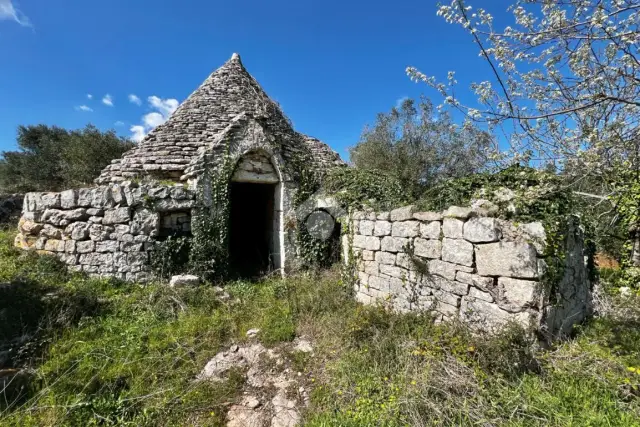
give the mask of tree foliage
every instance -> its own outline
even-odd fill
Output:
[[[89,184],[99,175],[101,170],[113,159],[119,157],[134,146],[132,142],[117,136],[114,131],[102,132],[93,125],[88,125],[83,129],[70,131],[56,126],[36,125],[32,126],[19,126],[17,132],[18,151],[4,151],[0,160],[0,188],[5,191],[17,192],[36,191],[56,191]]]
[[[640,57],[637,52],[640,39],[640,3],[636,0],[573,0],[569,1],[517,0],[507,9],[513,13],[513,24],[501,29],[496,27],[493,15],[485,9],[473,7],[466,0],[451,0],[448,4],[440,5],[437,13],[448,22],[459,26],[469,33],[491,73],[491,79],[471,83],[471,89],[477,96],[477,103],[466,103],[460,98],[454,71],[449,72],[446,81],[440,81],[410,66],[406,71],[413,80],[426,83],[442,95],[445,105],[492,129],[499,127],[509,135],[510,148],[498,154],[496,158],[510,163],[515,159],[541,164],[550,163],[557,167],[572,188],[581,193],[594,193],[585,200],[585,217],[598,218],[611,225],[604,232],[614,235],[619,224],[629,224],[627,234],[639,249],[631,256],[640,262],[640,237],[637,210],[628,208],[629,202],[639,198],[637,186],[631,185],[629,180],[637,180],[640,169],[638,126],[640,119]],[[610,201],[607,209],[601,200]]]
[[[350,149],[351,160],[357,168],[361,169],[388,173],[397,178],[405,192],[412,198],[417,198],[426,186],[446,179],[459,177],[480,171],[486,167],[488,155],[495,147],[495,142],[488,133],[480,130],[468,121],[461,126],[455,124],[448,114],[435,114],[434,107],[429,100],[423,98],[416,102],[408,98],[397,108],[392,108],[389,113],[380,113],[374,125],[365,129],[358,144]]]

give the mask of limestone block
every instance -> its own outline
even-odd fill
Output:
[[[373,231],[375,222],[374,221],[366,220],[361,220],[359,226],[359,234],[367,236],[369,236],[373,235]]]
[[[68,225],[65,229],[64,234],[74,240],[84,240],[89,238],[89,231],[91,225],[85,222],[75,222]]]
[[[540,222],[531,222],[533,223],[522,224],[518,226],[518,231],[522,233],[526,240],[530,243],[535,247],[538,254],[542,255],[546,248],[546,232],[542,223]]]
[[[60,193],[60,204],[62,209],[73,209],[78,207],[77,201],[78,197],[78,191],[73,189],[71,190],[67,190]]]
[[[388,212],[381,212],[376,215],[376,219],[379,220],[384,221],[388,221],[390,218],[390,213]]]
[[[26,220],[23,218],[21,218],[18,227],[21,232],[26,235],[30,235],[34,236],[38,235],[43,228],[43,224],[41,224],[31,220]]]
[[[130,207],[119,207],[121,208],[110,209],[105,211],[104,217],[102,223],[106,225],[112,224],[125,223],[129,222],[131,219]]]
[[[441,258],[442,250],[442,242],[439,240],[429,240],[418,238],[414,239],[414,254],[423,257],[437,259]]]
[[[25,250],[30,250],[32,245],[32,244],[36,243],[34,238],[29,239],[21,233],[17,233],[14,239],[14,246],[20,249]]]
[[[109,208],[114,207],[115,203],[112,197],[111,189],[108,187],[96,187],[91,190],[91,206],[95,208]]]
[[[182,200],[166,199],[156,201],[154,205],[156,210],[161,212],[165,211],[182,210],[191,209],[194,204],[192,200]]]
[[[452,218],[444,218],[443,223],[442,230],[445,237],[449,238],[462,239],[463,237],[463,228],[464,222],[458,219]]]
[[[540,287],[539,283],[535,281],[514,279],[505,277],[500,277],[498,280],[498,286],[501,296],[508,302],[517,306],[527,306],[534,305],[538,297],[538,291]]]
[[[110,190],[112,199],[115,204],[115,205],[124,206],[127,204],[126,195],[125,197],[124,188],[120,185],[116,184],[111,186]]]
[[[371,275],[378,275],[379,273],[378,263],[374,261],[362,261],[361,264],[361,271]]]
[[[171,278],[170,283],[170,287],[174,288],[175,287],[194,286],[200,284],[200,277],[193,275],[176,275]]]
[[[415,206],[411,205],[403,207],[390,211],[390,219],[392,222],[397,221],[403,221],[411,219],[415,210]]]
[[[94,216],[103,216],[104,214],[104,209],[98,208],[88,208],[86,211],[87,215]]]
[[[444,261],[467,266],[473,266],[473,261],[474,249],[472,244],[462,239],[456,239],[444,238],[442,244],[442,260]]]
[[[410,238],[414,237],[418,235],[420,230],[420,223],[417,221],[404,221],[402,222],[396,222],[392,223],[392,231],[391,235],[395,237],[405,237]]]
[[[65,243],[65,252],[73,254],[76,253],[76,241],[72,240],[66,240]]]
[[[501,241],[500,242],[478,245],[475,246],[476,265],[479,274],[483,276],[502,276],[518,278],[537,278],[538,274],[536,254],[536,251],[532,244]]]
[[[371,261],[375,260],[375,256],[376,252],[368,250],[363,250],[360,252],[362,259],[363,260],[367,261]]]
[[[93,197],[91,188],[82,188],[78,190],[77,191],[77,200],[76,202],[79,207],[90,207],[91,205],[92,197]]]
[[[451,206],[443,212],[443,217],[466,219],[470,217],[473,211],[471,207],[465,207]]]
[[[404,269],[396,266],[384,264],[379,264],[379,270],[381,274],[385,274],[391,277],[400,279],[408,277],[408,272]]]
[[[60,200],[60,193],[43,193],[41,197],[41,203],[43,209],[56,209],[61,207]],[[37,210],[42,210],[41,208]]]
[[[476,327],[491,331],[495,331],[509,323],[514,322],[526,328],[530,326],[533,316],[529,313],[525,312],[519,313],[510,313],[502,309],[497,305],[477,298],[463,297],[460,309],[460,319],[464,322]]]
[[[189,199],[193,196],[185,189],[183,185],[177,185],[170,188],[170,196],[172,199],[179,200]]]
[[[95,242],[90,240],[88,241],[82,241],[76,242],[76,251],[83,254],[93,252],[95,249]]]
[[[469,294],[469,285],[459,282],[451,280],[436,276],[433,277],[436,287],[436,288],[449,293],[462,296]]]
[[[422,221],[441,221],[443,217],[441,213],[437,212],[417,212],[413,214],[413,218]]]
[[[455,280],[456,271],[461,271],[470,273],[474,270],[471,268],[466,266],[453,264],[439,260],[428,260],[428,270],[430,274],[439,275],[443,277],[451,280]]]
[[[496,218],[480,217],[478,218],[471,218],[464,224],[463,231],[464,239],[473,243],[479,243],[494,242],[500,239],[501,235]]]
[[[147,194],[150,198],[155,199],[163,199],[168,197],[169,195],[169,189],[165,186],[161,186],[159,187],[152,187],[148,189]]]
[[[414,269],[414,265],[412,260],[410,256],[404,253],[400,252],[396,255],[395,265],[397,265],[403,268],[410,270]]]
[[[114,252],[118,251],[119,247],[119,242],[110,240],[108,241],[96,242],[96,246],[95,251],[100,253],[109,252]]]
[[[45,224],[41,231],[40,230],[40,235],[51,239],[62,239],[62,230],[53,226],[49,224]]]
[[[122,252],[138,252],[142,251],[144,247],[144,243],[125,242],[121,242],[123,243],[120,243],[120,248]]]
[[[82,208],[78,208],[73,210],[67,211],[56,209],[46,209],[42,215],[42,222],[43,222],[58,226],[67,224],[70,222],[82,220],[87,217],[86,213],[86,209]]]
[[[84,253],[79,256],[79,263],[84,265],[103,266],[111,266],[113,262],[113,255],[110,253],[98,253],[92,252],[94,253]]]
[[[437,289],[433,291],[433,295],[436,301],[445,303],[457,308],[460,304],[461,299],[460,296],[452,294],[444,290]]]
[[[491,277],[485,277],[461,271],[457,271],[455,279],[459,282],[465,283],[480,289],[493,289],[494,285],[494,279]]]
[[[366,273],[362,272],[358,272],[358,281],[360,286],[367,286],[370,275]]]
[[[353,238],[353,245],[355,248],[359,248],[376,251],[376,250],[380,250],[381,243],[379,238],[374,236],[370,236],[354,235]]]
[[[375,261],[379,263],[380,264],[395,265],[396,257],[396,255],[392,253],[379,251],[381,252],[375,252]]]
[[[102,224],[103,220],[103,217],[96,216],[92,216],[88,218],[88,222],[95,224]]]
[[[492,295],[488,292],[482,291],[474,287],[471,287],[468,294],[470,298],[473,298],[488,302],[494,302],[494,299]]]
[[[383,278],[379,277],[376,275],[371,275],[369,278],[368,286],[373,289],[375,289],[381,291],[388,291],[389,288],[388,283],[388,279]]]
[[[387,236],[391,235],[392,227],[392,223],[388,221],[383,221],[379,220],[375,222],[374,230],[373,232],[374,236]]]
[[[382,243],[381,247],[383,251],[390,252],[404,252],[405,248],[409,242],[408,238],[386,236],[382,238]]]
[[[424,223],[420,224],[420,234],[423,238],[432,239],[441,239],[441,225],[439,221],[432,221],[425,224]]]
[[[140,234],[149,236],[153,234],[157,231],[159,224],[159,216],[158,214],[147,209],[139,209],[134,212],[133,219],[131,223],[131,234]]]
[[[65,242],[61,240],[51,239],[50,239],[46,241],[44,248],[45,251],[56,252],[64,252],[65,248]]]

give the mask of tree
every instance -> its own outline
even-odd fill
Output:
[[[81,130],[70,131],[54,126],[36,125],[34,126],[19,126],[17,132],[18,151],[4,151],[0,160],[0,187],[4,191],[18,192],[37,191],[57,191],[77,186],[91,184],[105,166],[114,158],[120,157],[124,152],[132,148],[134,144],[122,138],[117,137],[114,131],[102,132],[90,124]]]
[[[449,72],[447,82],[440,82],[412,67],[406,69],[413,80],[427,83],[443,96],[445,105],[462,112],[472,120],[492,128],[500,126],[510,134],[510,149],[499,154],[502,161],[520,160],[531,161],[535,164],[553,163],[576,185],[585,181],[599,182],[602,193],[591,195],[594,200],[607,198],[613,207],[628,206],[618,213],[630,223],[629,230],[640,251],[640,203],[623,203],[639,199],[634,186],[627,184],[640,178],[640,140],[637,127],[640,119],[640,60],[638,53],[640,14],[640,2],[636,0],[519,0],[509,7],[516,23],[501,30],[494,28],[492,14],[481,8],[475,9],[463,0],[455,0],[438,8],[438,15],[468,31],[492,73],[493,79],[473,83],[471,89],[477,96],[477,105],[465,105],[456,95],[455,72]],[[640,263],[640,253],[633,256]]]
[[[445,179],[459,177],[480,171],[486,167],[489,153],[497,148],[496,143],[488,133],[480,130],[467,121],[462,125],[455,125],[448,114],[435,115],[432,103],[423,97],[418,103],[408,98],[398,108],[394,108],[388,113],[380,113],[374,125],[365,129],[358,144],[350,149],[350,158],[354,165],[361,169],[382,171],[390,174],[399,180],[403,188],[412,199],[418,198],[426,186],[431,185]]]

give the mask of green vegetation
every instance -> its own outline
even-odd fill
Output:
[[[37,125],[35,126],[19,126],[17,130],[17,139],[18,151],[4,151],[0,160],[0,190],[14,192],[41,191],[58,191],[90,184],[113,159],[118,158],[126,151],[134,147],[133,143],[117,136],[114,131],[102,132],[92,125],[88,125],[83,129],[70,131],[56,126]]]
[[[335,270],[289,278],[269,278],[257,283],[231,282],[224,287],[231,297],[222,301],[214,287],[172,289],[160,284],[139,285],[85,277],[66,272],[55,259],[22,253],[11,248],[12,234],[4,231],[0,248],[0,273],[3,284],[0,306],[2,350],[11,341],[10,361],[3,367],[33,369],[23,389],[6,388],[0,416],[0,425],[30,426],[55,425],[224,425],[227,407],[242,398],[243,376],[239,371],[222,383],[197,382],[194,378],[212,356],[232,343],[244,342],[247,329],[260,328],[260,342],[270,347],[302,335],[312,338],[314,355],[293,354],[293,364],[313,392],[310,405],[303,417],[307,426],[370,426],[481,425],[640,425],[640,301],[634,296],[609,303],[608,313],[577,330],[574,339],[543,350],[515,328],[498,337],[473,336],[460,325],[435,325],[428,317],[389,314],[376,307],[363,307],[353,302]]]

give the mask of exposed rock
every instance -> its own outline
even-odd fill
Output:
[[[485,243],[498,241],[501,235],[496,218],[479,217],[481,218],[471,218],[464,224],[463,231],[464,239],[473,243]]]
[[[375,222],[375,224],[373,234],[375,236],[379,236],[379,237],[391,235],[392,227],[391,223],[392,222],[379,220]]]
[[[119,207],[121,208],[110,209],[105,211],[104,216],[102,223],[106,225],[124,223],[128,223],[131,218],[130,207]]]
[[[390,221],[403,221],[408,220],[413,218],[413,214],[415,210],[415,206],[411,205],[403,207],[390,211]]]
[[[470,217],[473,212],[472,207],[465,207],[451,206],[442,213],[443,217],[466,219]]]
[[[500,277],[498,280],[498,286],[502,295],[507,302],[519,306],[529,306],[535,304],[540,286],[539,282],[527,280],[522,280],[504,277]]]
[[[426,224],[420,224],[420,234],[423,238],[434,239],[440,239],[441,235],[441,226],[440,222],[436,221],[432,221]]]
[[[404,251],[404,248],[409,244],[409,239],[400,237],[395,237],[387,236],[382,239],[381,250],[389,252],[399,252]]]
[[[414,254],[420,256],[428,258],[439,259],[441,255],[442,251],[442,242],[439,240],[429,240],[418,238],[414,239]]]
[[[413,214],[413,218],[414,218],[421,221],[441,221],[443,217],[441,213],[437,212],[417,212]]]
[[[391,235],[395,237],[414,237],[418,235],[420,230],[420,223],[417,221],[404,221],[402,222],[394,222],[392,226],[392,231]]]
[[[444,261],[467,266],[472,266],[473,262],[474,248],[472,244],[462,239],[453,239],[445,238],[442,242],[442,260]]]
[[[443,223],[442,230],[445,237],[449,238],[462,239],[463,237],[463,230],[464,222],[458,219],[452,218],[444,218]]]
[[[171,277],[170,282],[170,287],[174,287],[195,286],[200,284],[200,279],[198,276],[194,275],[182,274],[184,275],[176,275]]]
[[[478,245],[475,248],[476,262],[478,273],[483,276],[502,276],[518,278],[538,278],[536,251],[531,244],[501,241],[501,242]]]

